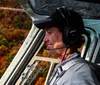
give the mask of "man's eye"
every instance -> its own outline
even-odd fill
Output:
[[[50,31],[48,31],[48,34],[52,34],[52,32]]]

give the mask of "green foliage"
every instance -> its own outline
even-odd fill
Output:
[[[32,25],[32,20],[31,22],[30,18],[27,18],[24,23],[25,24],[24,28],[26,29],[30,29]]]
[[[8,41],[6,40],[0,40],[0,46],[3,45],[7,46],[8,48]]]
[[[6,40],[0,40],[0,46],[3,45],[9,48],[9,49],[13,47],[15,45],[17,45],[13,42],[9,42]]]
[[[7,57],[6,61],[9,62],[11,62],[13,59],[15,55],[15,54],[10,53],[9,56],[10,57]]]
[[[21,20],[16,20],[13,22],[15,26],[18,26],[16,27],[21,28],[23,25]]]
[[[15,45],[13,44],[15,43],[11,42],[9,43],[8,44],[8,48],[11,48]]]

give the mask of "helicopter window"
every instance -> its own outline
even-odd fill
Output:
[[[9,1],[4,1],[0,2],[0,20],[1,18],[0,25],[0,78],[2,79],[4,78],[1,78],[3,74],[14,58],[24,41],[28,34],[30,30],[30,28],[37,28],[33,26],[31,20],[26,14],[23,10],[16,2],[17,1],[7,0]],[[33,39],[32,44],[30,41],[30,48],[26,51],[28,52],[20,51],[21,52],[27,53],[23,56],[26,59],[27,56],[27,59],[32,57],[32,58],[28,64],[29,65],[25,67],[25,72],[18,72],[22,69],[18,69],[17,72],[14,68],[14,72],[16,71],[17,74],[16,75],[15,73],[14,78],[11,76],[12,79],[14,79],[15,77],[18,73],[20,74],[21,73],[20,78],[19,77],[19,75],[16,77],[15,82],[18,77],[19,79],[16,85],[18,85],[23,84],[28,85],[26,84],[31,85],[35,82],[35,84],[39,84],[40,80],[42,82],[44,82],[48,72],[49,72],[48,69],[52,72],[53,71],[49,69],[52,68],[49,66],[53,66],[54,63],[58,63],[57,59],[55,59],[55,56],[49,53],[44,44],[42,46],[38,52],[38,53],[36,52],[36,55],[33,56],[34,51],[36,51],[37,50],[35,48],[38,41],[38,39],[37,40],[35,39],[37,38],[39,38],[43,35],[40,31],[40,35],[39,33],[37,33],[38,35],[33,38],[30,36],[34,36],[35,35],[33,30],[32,29],[31,33],[27,39],[30,38],[30,37]],[[66,5],[69,9],[72,9],[78,12],[82,15],[83,18],[89,18],[100,19],[100,9],[99,4],[90,3],[86,2],[82,2],[73,0],[42,0],[44,1],[38,0],[25,0],[29,5],[33,11],[34,15],[36,13],[40,15],[50,15],[54,9],[55,8]],[[19,68],[24,65],[26,61],[25,62],[23,58],[22,61],[22,63],[20,60],[19,66],[17,63],[17,65]],[[83,45],[79,50],[79,51],[83,51],[82,50]],[[13,80],[9,80],[10,78],[8,77],[9,79],[6,80],[8,80],[12,82]],[[30,9],[27,9],[31,14]],[[94,25],[95,25],[95,23],[91,23]],[[100,29],[95,29],[96,31]],[[35,40],[37,41],[33,44]],[[24,46],[28,43],[26,42]],[[97,55],[99,55],[98,52]],[[19,81],[20,81],[20,84],[19,84]],[[27,8],[26,5],[25,7]],[[39,15],[38,17],[40,18]],[[42,59],[44,60],[39,60]],[[5,7],[6,5],[6,9]],[[99,30],[98,32],[100,32]],[[22,48],[21,50],[23,50]],[[8,8],[9,7],[11,8]],[[37,47],[38,49],[38,46]],[[18,57],[19,59],[19,56]],[[52,59],[49,59],[50,58]],[[35,66],[37,67],[34,67]],[[46,66],[48,67],[45,67]]]
[[[100,5],[95,3],[91,3],[78,1],[74,0],[43,0],[41,3],[41,0],[27,0],[27,1],[30,6],[37,14],[46,15],[50,15],[54,9],[55,8],[63,6],[66,6],[67,8],[72,9],[80,13],[83,17],[84,18],[93,18],[100,19]]]
[[[31,85],[35,84],[33,85],[43,84],[44,85],[45,80],[50,66],[50,62],[43,61],[39,61],[37,59],[32,65],[27,67],[29,69],[24,73],[22,75],[21,80],[22,80],[20,84],[21,85],[25,85],[23,84],[27,85]]]

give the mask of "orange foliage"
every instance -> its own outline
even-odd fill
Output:
[[[9,52],[9,50],[5,45],[1,45],[0,48],[0,56],[3,56]]]
[[[2,33],[8,41],[9,41],[18,40],[16,41],[24,39],[24,32],[20,29],[7,29],[5,28],[2,32]],[[27,32],[27,34],[28,34],[28,33]]]
[[[11,48],[10,53],[15,54],[17,53],[21,46],[21,44],[17,44],[17,46],[12,47],[12,50]]]
[[[0,65],[6,60],[6,56],[4,56],[0,58]]]
[[[8,66],[8,63],[6,61],[6,56],[2,56],[0,59],[0,77],[1,79],[2,75],[6,70]]]
[[[44,85],[45,79],[46,78],[40,77],[39,78],[35,85]]]

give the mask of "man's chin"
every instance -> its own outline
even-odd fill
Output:
[[[59,54],[54,50],[48,50],[48,52],[50,55],[56,57],[54,58],[59,58],[57,57],[61,55]]]
[[[47,50],[54,50],[54,48],[50,46],[47,46]]]

